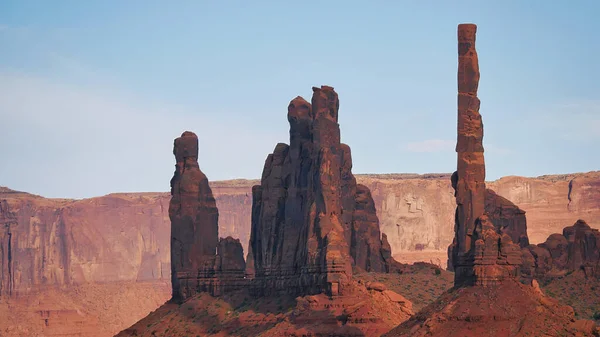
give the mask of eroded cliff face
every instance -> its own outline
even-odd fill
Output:
[[[1,295],[17,295],[35,291],[41,286],[56,286],[60,287],[95,282],[168,280],[170,275],[168,243],[165,239],[169,232],[169,221],[167,211],[168,200],[166,194],[113,194],[97,198],[78,200],[47,199],[30,194],[4,189],[0,194],[2,205],[0,210],[3,228],[0,237],[2,248],[1,253],[3,262]]]
[[[0,335],[15,336],[62,336],[66,335],[111,336],[123,327],[136,321],[169,298],[170,265],[168,247],[169,223],[167,211],[169,197],[165,193],[139,194],[117,194],[77,201],[45,198],[0,187],[0,259],[2,264],[0,290]]]
[[[435,263],[445,265],[447,245],[452,241],[455,205],[454,194],[450,180],[451,174],[430,174],[424,175],[398,174],[362,175],[356,174],[357,183],[367,186],[371,192],[379,218],[381,231],[387,235],[393,252],[397,259],[406,262],[433,259]],[[564,175],[556,175],[536,177],[504,177],[498,180],[487,182],[486,187],[515,205],[526,213],[528,237],[531,243],[543,243],[550,234],[562,232],[563,228],[581,218],[594,228],[600,228],[600,189],[593,187],[600,183],[600,172],[592,172]],[[215,182],[214,192],[219,212],[237,212],[242,215],[235,219],[235,224],[221,220],[220,229],[224,234],[242,238],[249,233],[251,206],[251,187],[259,181],[247,180],[232,182],[230,187],[225,187],[229,182]],[[245,251],[247,242],[242,239]]]
[[[529,240],[533,243],[543,243],[547,237],[554,233],[560,233],[564,227],[574,223],[579,219],[585,219],[591,227],[600,228],[600,171],[580,174],[551,175],[534,178],[528,178],[511,176],[502,178],[488,184],[488,187],[517,205],[527,213],[528,231]]]
[[[0,192],[0,200],[6,200],[10,211],[17,220],[17,225],[10,225],[14,280],[13,290],[20,292],[32,291],[40,284],[66,285],[65,280],[76,283],[91,282],[170,280],[168,193],[121,193],[81,200],[50,199],[2,188]],[[388,174],[384,175],[356,175],[357,183],[367,186],[371,191],[381,228],[381,233],[385,233],[393,254],[403,262],[407,262],[439,258],[438,264],[445,266],[447,255],[446,246],[452,242],[455,203],[449,174],[427,175]],[[515,204],[526,213],[529,239],[532,244],[544,243],[552,233],[562,233],[563,228],[583,218],[591,228],[600,228],[600,189],[594,187],[600,184],[600,172],[545,176],[535,178],[519,177],[505,177],[485,184],[488,188]],[[238,237],[246,255],[250,229],[252,185],[258,180],[210,181],[220,216],[219,233],[223,236]],[[5,222],[0,232],[6,263],[8,259],[8,229]],[[1,280],[7,285],[8,270]],[[59,237],[61,230],[72,234]],[[9,289],[5,284],[3,293]]]

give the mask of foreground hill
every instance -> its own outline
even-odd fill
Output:
[[[386,337],[401,336],[435,336],[454,337],[483,336],[487,337],[504,336],[515,336],[519,337],[536,336],[560,337],[565,336],[597,336],[600,332],[593,322],[588,320],[577,320],[572,309],[547,296],[538,288],[524,285],[513,280],[493,287],[474,287],[452,288],[409,320],[385,334]]]
[[[414,266],[405,266],[401,274],[366,273],[356,270],[354,276],[361,285],[366,285],[368,294],[330,297],[323,294],[295,298],[282,294],[257,299],[244,291],[239,291],[216,298],[203,293],[191,298],[182,304],[168,302],[132,326],[119,333],[117,337],[148,336],[274,336],[379,336],[409,318],[413,312],[428,304],[445,291],[452,283],[452,273],[441,271],[431,264],[419,264]],[[424,286],[411,290],[402,285],[423,282]],[[400,290],[403,294],[397,295]]]

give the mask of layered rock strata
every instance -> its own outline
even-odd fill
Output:
[[[455,286],[470,285],[493,285],[508,279],[516,279],[521,263],[521,253],[518,245],[514,244],[508,233],[504,233],[495,227],[486,211],[485,167],[483,141],[483,123],[479,112],[480,102],[477,96],[478,85],[480,76],[477,53],[475,48],[476,26],[472,24],[461,24],[458,28],[458,133],[456,151],[458,155],[457,170],[451,179],[455,194],[457,206],[455,217],[455,238],[449,250],[455,273]]]
[[[454,228],[449,224],[454,222],[456,203],[451,182],[451,174],[354,174],[358,183],[368,187],[374,200],[381,232],[387,234],[389,242],[396,258],[407,263],[432,260],[437,264],[445,264],[447,257],[447,249],[454,236]],[[600,172],[540,176],[531,178],[512,176],[504,177],[498,180],[486,182],[486,188],[516,205],[526,213],[527,233],[530,243],[543,243],[551,233],[561,233],[566,224],[572,224],[578,219],[585,219],[592,228],[600,228],[600,189],[594,187],[600,182]],[[252,202],[252,186],[259,184],[261,180],[232,180],[210,182],[219,210],[219,235],[239,238],[246,252],[249,239]],[[486,194],[486,210],[496,225],[495,217],[488,210],[488,194]],[[525,215],[512,214],[513,219],[524,219]],[[501,212],[506,219],[511,212],[505,210]]]
[[[10,226],[13,295],[35,292],[48,287],[60,288],[90,283],[170,281],[170,223],[168,211],[170,193],[157,192],[139,193],[118,193],[81,200],[45,198],[0,187],[0,200],[5,200],[16,223]],[[375,203],[382,233],[386,234],[392,251],[401,262],[430,261],[440,265],[447,260],[447,248],[453,238],[453,226],[448,226],[453,220],[456,206],[449,174],[429,175],[387,174],[383,175],[355,175],[358,183],[369,187]],[[545,176],[533,178],[505,177],[485,185],[527,212],[527,230],[530,242],[536,244],[543,243],[553,233],[561,233],[565,226],[583,218],[593,228],[600,228],[600,189],[594,188],[600,181],[600,172]],[[219,212],[219,236],[239,237],[245,252],[249,241],[252,201],[252,185],[260,181],[234,181],[209,181]],[[8,228],[5,224],[1,231],[5,260],[8,256]],[[486,210],[495,225],[495,218],[489,210],[486,194]],[[9,274],[6,270],[1,282],[8,283]],[[70,233],[58,236],[54,233]]]
[[[288,106],[288,120],[290,124],[290,145],[279,143],[266,160],[260,185],[254,186],[252,190],[253,197],[252,220],[248,260],[252,260],[248,272],[255,277],[259,290],[285,290],[304,294],[324,292],[331,294],[340,294],[352,275],[352,266],[369,271],[385,271],[389,268],[383,255],[389,255],[389,246],[383,249],[378,219],[370,192],[365,186],[358,185],[351,171],[352,161],[349,146],[340,143],[340,131],[338,123],[339,99],[333,87],[323,86],[319,88],[313,87],[312,105],[301,97],[294,98]]]
[[[177,301],[185,300],[198,292],[205,291],[214,294],[219,294],[224,290],[237,287],[239,283],[243,283],[245,265],[242,248],[240,242],[230,237],[218,240],[218,221],[219,215],[215,200],[207,178],[199,168],[198,159],[198,138],[194,133],[186,131],[179,138],[175,139],[173,153],[176,159],[176,169],[171,182],[171,199],[169,207],[169,215],[171,222],[171,275],[173,295],[173,299]]]

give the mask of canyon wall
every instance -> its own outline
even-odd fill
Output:
[[[168,198],[165,194],[112,194],[103,197],[79,200],[48,199],[29,194],[3,189],[0,193],[2,205],[0,218],[4,219],[4,227],[0,233],[1,258],[3,262],[1,296],[25,294],[34,290],[39,286],[57,286],[62,287],[93,282],[168,280],[170,276],[170,267],[168,239],[169,235]]]
[[[1,271],[0,304],[6,303],[10,293],[13,309],[16,301],[23,299],[25,304],[34,299],[36,306],[24,305],[28,312],[19,314],[39,321],[38,329],[51,336],[45,321],[52,325],[54,321],[64,319],[66,308],[79,307],[78,319],[85,320],[102,314],[86,308],[92,300],[79,299],[82,293],[79,289],[94,293],[105,303],[120,303],[155,284],[160,290],[152,301],[140,302],[135,314],[128,310],[110,312],[112,321],[121,322],[120,327],[133,323],[170,297],[169,217],[168,212],[170,193],[120,193],[82,200],[49,199],[0,187],[0,201],[4,200],[0,212],[0,259],[4,264]],[[356,175],[357,183],[365,185],[371,190],[382,232],[386,235],[395,256],[401,263],[432,259],[445,268],[448,246],[453,238],[455,200],[449,174],[381,174],[377,175]],[[571,226],[580,218],[593,228],[600,228],[600,172],[554,175],[531,178],[510,176],[486,183],[486,187],[493,190],[526,211],[529,239],[532,244],[544,243],[552,233],[562,233],[564,227]],[[210,181],[219,211],[219,236],[239,237],[246,255],[249,240],[252,199],[251,189],[259,180]],[[47,298],[51,292],[61,295],[63,306],[56,306],[54,301],[37,301],[37,297]],[[113,289],[129,289],[124,293]],[[9,264],[8,249],[10,244],[11,251]]]
[[[113,194],[102,197],[82,200],[49,199],[0,187],[0,265],[0,336],[110,336],[144,316],[170,297],[170,262],[168,250],[169,225],[168,210],[169,197],[165,193],[133,194]]]
[[[8,287],[8,271],[2,275],[2,295],[9,291],[28,292],[40,285],[63,285],[93,282],[99,283],[130,280],[170,280],[169,238],[170,232],[168,209],[170,193],[121,193],[81,200],[49,199],[0,187],[0,200],[5,200],[9,211],[17,220],[9,225],[5,223],[0,234],[0,245],[4,248],[2,260],[8,262],[7,248],[10,240],[12,285]],[[453,235],[455,200],[449,174],[412,175],[408,174],[383,174],[379,175],[355,175],[358,182],[371,190],[382,232],[386,234],[393,253],[400,260],[408,262],[436,256],[445,264],[448,244],[452,241]],[[543,243],[552,233],[562,233],[563,228],[583,219],[593,228],[600,228],[600,171],[587,173],[543,176],[532,178],[510,176],[486,183],[487,187],[514,203],[526,212],[529,241],[534,244]],[[231,236],[239,239],[246,255],[250,231],[252,186],[260,182],[256,180],[236,180],[210,182],[219,212],[219,232],[221,237]]]
[[[392,251],[397,259],[402,262],[437,259],[445,266],[447,245],[451,243],[454,233],[454,213],[456,205],[450,178],[452,174],[372,174],[366,175],[356,174],[357,183],[364,185],[370,189],[379,218],[381,231],[387,235]],[[534,177],[520,177],[514,176],[504,177],[498,180],[486,182],[486,187],[513,203],[526,212],[528,237],[531,243],[542,243],[552,233],[562,233],[563,227],[574,224],[577,219],[583,219],[592,227],[600,229],[600,171],[595,172]],[[251,189],[259,180],[236,180],[211,182],[221,217],[220,230],[225,235],[239,237],[246,250],[251,215]],[[230,216],[226,222],[223,218],[226,213],[238,216]]]
[[[5,200],[18,225],[5,225],[0,234],[0,244],[7,248],[10,234],[12,275],[14,282],[12,287],[3,286],[2,294],[9,291],[28,292],[36,285],[97,283],[128,280],[170,280],[170,265],[168,239],[170,234],[168,211],[169,193],[121,193],[81,200],[51,199],[1,188],[0,199]],[[455,202],[449,174],[423,175],[397,174],[356,175],[357,182],[370,188],[380,222],[381,231],[386,234],[393,253],[402,260],[403,254],[416,260],[438,255],[445,264],[446,249],[452,240]],[[530,243],[543,243],[552,233],[561,233],[564,227],[583,219],[593,228],[600,228],[600,171],[578,174],[554,175],[531,178],[511,176],[487,183],[486,186],[517,205],[526,212]],[[251,188],[258,180],[235,180],[210,182],[220,214],[220,235],[239,238],[246,254],[249,239],[251,214]],[[7,284],[8,271],[1,279]],[[1,259],[8,261],[8,254]]]

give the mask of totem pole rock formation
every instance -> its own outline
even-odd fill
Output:
[[[332,87],[323,86],[319,88],[313,87],[312,105],[301,97],[293,98],[288,107],[288,120],[290,124],[290,145],[279,143],[266,160],[260,185],[253,187],[252,223],[248,259],[248,274],[254,275],[259,289],[270,290],[285,290],[303,294],[325,292],[339,295],[352,274],[353,266],[369,271],[387,271],[391,260],[389,246],[383,247],[374,203],[368,188],[358,184],[351,171],[352,161],[349,146],[340,143],[340,131],[338,123],[339,97]]]
[[[243,278],[243,271],[245,267],[241,245],[239,241],[229,237],[220,241],[218,237],[218,209],[207,178],[199,168],[198,159],[198,137],[192,132],[186,131],[179,138],[175,139],[173,153],[176,159],[176,169],[171,182],[171,199],[169,207],[169,215],[171,222],[171,272],[173,296],[173,300],[184,300],[199,291],[219,292],[214,288],[221,282],[216,280],[220,274],[229,275],[228,267],[232,268],[231,272]],[[241,270],[241,276],[235,272]]]
[[[520,233],[526,223],[519,220],[524,213],[490,192],[491,199],[486,208],[485,171],[482,141],[483,127],[478,110],[477,86],[479,78],[475,40],[476,26],[472,24],[460,24],[458,28],[459,50],[458,142],[456,150],[458,154],[458,171],[451,177],[457,204],[454,243],[449,247],[455,271],[455,287],[445,292],[435,301],[397,327],[386,333],[385,337],[406,336],[542,336],[590,336],[599,334],[592,321],[576,320],[572,307],[560,305],[558,301],[545,296],[536,282],[526,285],[518,282],[519,270],[522,265],[521,248],[516,242],[525,245],[527,240]],[[503,218],[505,211],[512,221],[492,223],[492,217]],[[487,208],[498,212],[488,215]]]
[[[457,170],[452,179],[457,205],[455,220],[455,238],[450,248],[455,274],[455,286],[468,285],[488,285],[498,283],[505,279],[517,278],[521,259],[520,247],[513,243],[509,235],[497,230],[486,211],[485,167],[483,141],[483,123],[479,112],[480,102],[477,96],[478,85],[480,76],[477,53],[475,48],[476,26],[472,24],[461,24],[458,28],[458,133],[456,151],[458,155]]]

